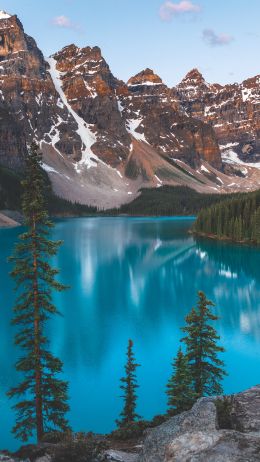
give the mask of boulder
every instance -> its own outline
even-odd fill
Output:
[[[104,452],[104,462],[106,461],[117,462],[137,462],[138,458],[138,456],[137,454],[129,453],[121,451],[115,450],[109,450]]]
[[[245,392],[239,393],[234,395],[233,399],[231,417],[232,424],[233,428],[239,431],[244,432],[260,432],[260,384],[259,386],[253,387]]]
[[[230,398],[231,407],[230,412],[231,429],[219,429],[217,410],[213,399],[203,398],[196,403],[191,410],[174,417],[155,429],[149,430],[144,442],[143,448],[138,460],[140,462],[255,462],[260,461],[260,385]]]

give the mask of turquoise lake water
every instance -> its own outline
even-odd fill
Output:
[[[70,383],[70,423],[75,431],[108,432],[114,428],[114,422],[120,412],[122,404],[120,397],[119,380],[123,373],[127,340],[133,338],[137,361],[143,366],[138,369],[139,388],[138,413],[147,419],[166,410],[165,386],[171,370],[171,360],[176,353],[181,335],[180,327],[184,325],[184,318],[196,301],[196,291],[203,290],[216,304],[216,311],[220,318],[217,327],[226,351],[223,356],[229,376],[225,378],[224,387],[227,393],[237,392],[260,382],[260,253],[259,249],[206,240],[196,240],[187,233],[194,220],[179,218],[84,218],[60,220],[56,223],[53,238],[62,239],[64,243],[54,263],[61,269],[60,281],[71,286],[70,290],[55,296],[55,301],[63,316],[53,320],[48,327],[52,350],[64,361],[64,376]],[[14,328],[10,326],[11,310],[14,301],[13,282],[8,275],[11,267],[6,258],[12,253],[14,243],[21,229],[17,228],[9,230],[0,230],[0,310],[1,314],[0,329],[1,338],[0,357],[0,448],[14,449],[20,445],[11,434],[14,417],[10,402],[4,394],[10,387],[17,384],[18,378],[13,366],[17,358],[17,351],[13,344]]]

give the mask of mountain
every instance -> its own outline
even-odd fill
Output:
[[[140,187],[158,187],[164,184],[173,185],[187,185],[199,192],[223,192],[259,189],[260,181],[259,104],[259,75],[240,84],[229,85],[207,84],[198,70],[192,70],[176,88],[168,88],[159,76],[150,69],[146,69],[134,76],[126,83],[114,77],[98,46],[81,48],[71,44],[45,60],[34,39],[26,34],[18,17],[0,11],[0,165],[19,171],[23,168],[28,144],[34,139],[41,145],[44,161],[43,167],[47,171],[56,194],[69,200],[96,205],[103,208],[113,207],[130,201],[137,196]]]
[[[179,97],[186,112],[191,116],[210,124],[214,129],[225,163],[230,163],[240,164],[244,162],[256,166],[260,167],[260,119],[259,115],[260,105],[260,75],[246,80],[240,84],[227,85],[211,84],[206,83],[202,75],[197,69],[192,69],[177,87]]]

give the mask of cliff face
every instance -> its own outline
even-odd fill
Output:
[[[77,122],[70,112],[68,105],[88,124],[93,135],[92,152],[114,168],[126,160],[130,152],[131,136],[141,139],[145,139],[165,156],[181,158],[194,165],[199,163],[200,157],[204,158],[219,168],[221,164],[220,154],[212,129],[204,124],[188,119],[180,108],[175,92],[167,88],[153,71],[147,69],[129,80],[128,85],[113,76],[98,47],[81,49],[73,45],[66,47],[52,57],[52,64],[55,68],[56,75],[60,80],[60,88],[66,99],[65,102],[55,87],[54,76],[50,76],[49,67],[34,40],[25,34],[22,25],[16,15],[0,20],[0,46],[2,102],[18,123],[28,142],[34,138],[52,145],[59,151],[77,162],[82,159],[82,141],[77,133]],[[138,135],[143,127],[143,137]],[[164,141],[168,136],[170,140]]]
[[[55,63],[56,69],[60,74],[62,91],[64,92],[67,102],[76,113],[89,125],[92,132],[95,133],[95,139],[92,145],[92,150],[99,158],[113,167],[117,166],[128,156],[131,141],[124,124],[118,106],[117,93],[126,91],[126,87],[124,83],[115,78],[111,72],[108,65],[101,54],[101,50],[97,47],[92,48],[88,47],[80,49],[74,45],[70,45],[53,56]]]
[[[50,176],[56,193],[71,200],[103,207],[116,206],[133,198],[141,186],[159,186],[163,184],[186,184],[204,192],[256,189],[260,185],[259,162],[259,76],[240,84],[223,86],[207,84],[198,70],[192,70],[176,88],[168,88],[159,76],[150,69],[146,69],[133,77],[126,83],[114,77],[99,48],[67,46],[46,61],[33,39],[26,34],[18,18],[1,12],[0,20],[0,164],[17,170],[22,168],[29,143],[34,139],[40,144],[44,155],[45,168]]]
[[[22,25],[16,16],[11,16],[0,20],[0,81],[1,85],[0,108],[3,116],[1,120],[0,132],[5,133],[5,126],[9,125],[8,144],[5,138],[1,138],[1,164],[13,167],[21,166],[26,150],[25,139],[29,144],[34,138],[38,141],[45,141],[54,145],[58,142],[57,135],[57,126],[59,130],[63,152],[71,156],[76,148],[80,149],[79,139],[75,133],[75,123],[70,119],[68,111],[63,108],[48,71],[48,66],[34,40],[25,34]]]
[[[128,94],[121,97],[120,100],[123,114],[127,122],[127,126],[130,133],[136,138],[147,142],[159,152],[161,156],[170,160],[179,159],[187,163],[193,167],[198,167],[202,158],[213,166],[220,169],[222,165],[221,156],[214,132],[210,126],[194,118],[187,117],[181,106],[176,91],[168,88],[162,81],[160,77],[155,74],[149,68],[131,78],[128,82]]]
[[[216,84],[207,84],[199,71],[195,69],[189,73],[177,87],[178,95],[182,106],[189,115],[210,124],[213,128],[216,135],[217,139],[223,150],[232,144],[241,160],[252,163],[260,161],[260,119],[259,115],[260,105],[260,75],[246,80],[240,84],[227,85],[223,86]]]

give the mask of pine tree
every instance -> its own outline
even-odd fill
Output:
[[[192,309],[186,318],[187,325],[182,329],[186,336],[182,340],[186,345],[186,352],[190,367],[191,374],[194,384],[194,390],[198,398],[204,396],[216,395],[221,394],[223,390],[221,384],[224,375],[226,375],[224,368],[224,363],[218,358],[218,354],[224,352],[224,348],[216,344],[220,338],[214,328],[211,324],[219,319],[213,314],[211,308],[215,304],[208,300],[203,292],[198,292],[198,300],[197,307]]]
[[[173,373],[168,382],[167,387],[166,393],[168,396],[168,414],[173,415],[178,414],[191,408],[195,400],[195,394],[192,387],[192,380],[190,368],[187,357],[182,351],[180,347],[178,353],[173,363]]]
[[[20,241],[17,245],[14,254],[11,258],[15,266],[11,274],[15,279],[19,293],[14,311],[13,323],[17,328],[15,343],[25,353],[16,363],[16,369],[23,377],[21,383],[8,392],[8,396],[17,398],[19,402],[13,407],[16,411],[16,424],[13,430],[15,436],[25,441],[36,433],[38,442],[42,440],[44,433],[54,430],[66,430],[69,426],[64,414],[68,411],[67,396],[67,382],[62,381],[59,376],[62,371],[62,363],[58,358],[54,357],[48,349],[48,341],[45,331],[45,325],[50,316],[58,313],[56,308],[53,304],[51,295],[53,290],[61,291],[66,287],[56,281],[57,270],[50,266],[49,259],[56,254],[61,242],[52,242],[48,236],[53,225],[49,220],[45,209],[44,194],[44,180],[41,168],[41,156],[38,152],[38,146],[33,142],[26,159],[26,166],[25,179],[23,183],[23,210],[27,231],[19,237]]]
[[[259,231],[259,218],[257,218],[257,211],[260,205],[260,190],[255,192],[243,194],[238,194],[231,199],[225,199],[219,203],[211,206],[209,208],[202,210],[198,213],[197,219],[194,225],[194,230],[199,233],[205,234],[212,234],[220,239],[223,236],[227,237],[238,242],[245,241],[260,243],[260,238],[256,239],[257,228]]]
[[[136,413],[136,407],[137,397],[136,390],[138,387],[136,376],[136,370],[140,365],[136,363],[133,351],[133,342],[130,338],[128,342],[127,353],[127,361],[125,367],[125,377],[121,378],[122,385],[120,387],[123,391],[124,406],[122,411],[120,415],[121,419],[117,421],[118,427],[123,427],[134,422],[141,417]]]

